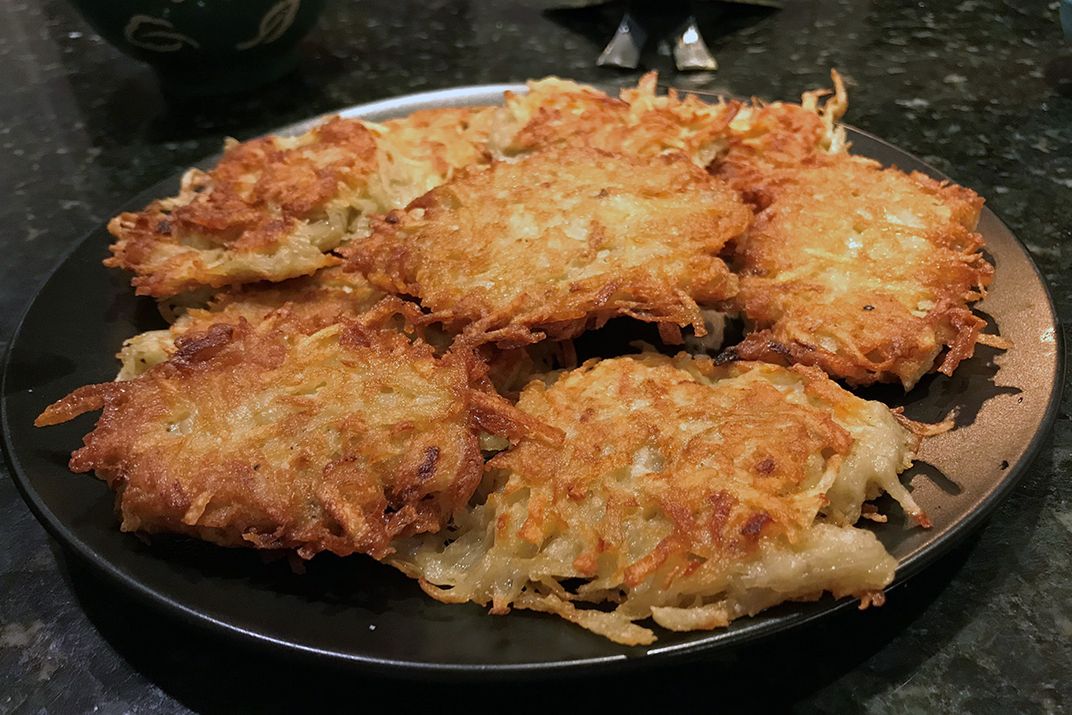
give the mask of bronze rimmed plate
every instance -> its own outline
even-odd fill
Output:
[[[487,676],[645,663],[687,653],[728,647],[800,624],[853,603],[828,599],[815,603],[785,605],[716,632],[678,634],[661,631],[654,647],[622,647],[550,616],[523,611],[495,619],[475,605],[442,605],[424,596],[412,581],[369,559],[320,556],[309,564],[306,575],[294,575],[284,562],[265,564],[258,553],[223,549],[187,539],[155,539],[151,546],[117,528],[111,493],[101,481],[67,472],[67,458],[93,424],[95,414],[43,431],[31,425],[43,407],[79,385],[111,379],[117,367],[113,357],[124,339],[140,331],[163,327],[152,300],[134,298],[126,275],[102,267],[109,239],[103,226],[76,247],[56,269],[30,305],[12,341],[5,365],[0,406],[6,456],[17,484],[37,517],[65,546],[131,592],[190,621],[245,640],[370,668]],[[1009,490],[1029,465],[1055,418],[1062,376],[1060,333],[1048,290],[1024,248],[993,213],[985,209],[979,227],[997,269],[990,295],[978,307],[1016,347],[1006,353],[983,347],[950,378],[930,376],[906,396],[893,388],[869,388],[864,396],[904,405],[909,417],[933,422],[956,409],[958,429],[926,441],[919,463],[905,478],[935,525],[928,531],[905,524],[893,509],[889,523],[873,527],[899,563],[897,581],[908,578],[973,529]],[[504,89],[524,90],[516,86],[485,86],[414,95],[351,108],[343,114],[382,120],[424,108],[498,103]],[[876,138],[850,128],[855,151],[889,165],[939,175],[919,161]],[[124,209],[139,209],[151,199],[176,191],[177,176],[132,200]],[[898,608],[895,593],[884,608]]]

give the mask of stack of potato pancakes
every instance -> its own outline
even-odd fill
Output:
[[[229,143],[215,169],[186,173],[179,194],[112,219],[112,266],[131,271],[136,292],[159,300],[172,325],[127,340],[117,381],[83,387],[45,409],[36,424],[51,426],[92,410],[104,411],[69,463],[74,472],[94,472],[114,489],[123,531],[186,534],[219,544],[288,551],[299,556],[364,554],[404,571],[436,600],[481,603],[497,615],[519,608],[549,612],[622,644],[654,642],[651,623],[676,631],[714,629],[783,601],[850,596],[879,605],[898,564],[859,519],[886,520],[869,501],[886,492],[920,526],[929,522],[897,477],[911,464],[925,428],[844,388],[894,381],[909,390],[928,371],[950,374],[980,340],[998,344],[969,306],[982,298],[993,272],[974,229],[983,201],[969,190],[853,156],[837,123],[848,103],[837,73],[833,92],[808,92],[799,104],[702,100],[657,92],[653,74],[615,98],[588,86],[549,77],[505,96],[503,106],[430,110],[382,123],[333,117],[301,135]],[[610,321],[648,340],[581,362],[576,345]]]

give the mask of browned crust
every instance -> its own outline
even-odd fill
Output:
[[[713,304],[734,295],[737,281],[717,255],[724,244],[746,228],[751,213],[721,182],[714,182],[682,155],[670,154],[641,160],[589,149],[574,148],[535,153],[515,162],[499,162],[484,170],[470,170],[375,224],[372,237],[353,246],[350,269],[364,271],[373,284],[390,292],[417,297],[430,312],[427,319],[461,332],[471,344],[493,342],[506,349],[545,338],[567,339],[620,315],[704,331],[698,303]],[[585,223],[578,228],[564,227],[560,201],[580,202]],[[531,221],[531,232],[523,235],[511,225],[520,216]],[[643,251],[654,252],[651,260],[634,259]]]
[[[264,275],[238,275],[212,268],[205,257],[205,250],[221,249],[235,255],[270,255],[303,248],[293,244],[295,233],[302,222],[321,219],[324,206],[339,195],[341,186],[357,189],[364,185],[376,162],[376,144],[371,133],[358,121],[333,117],[310,131],[299,145],[289,146],[274,135],[228,146],[219,164],[209,172],[191,170],[184,178],[179,197],[155,201],[140,212],[119,214],[109,222],[109,230],[116,239],[106,265],[134,271],[133,283],[138,294],[165,297],[204,286],[214,287],[261,278],[276,280],[311,273],[338,260],[317,250],[293,264],[281,257],[278,263],[279,273],[264,270]]]
[[[704,358],[647,356],[588,362],[548,389],[537,384],[524,391],[519,407],[546,423],[567,429],[572,435],[567,455],[553,444],[524,440],[518,447],[495,457],[488,467],[507,470],[520,477],[519,483],[546,494],[548,500],[532,499],[522,532],[541,533],[559,523],[576,523],[577,504],[585,495],[618,488],[603,484],[608,474],[628,468],[636,450],[653,449],[666,461],[651,474],[633,479],[634,500],[606,498],[606,510],[599,524],[586,524],[584,531],[596,530],[589,543],[596,558],[601,545],[619,544],[626,535],[614,530],[643,503],[651,500],[670,521],[675,530],[642,559],[630,564],[623,574],[625,587],[633,587],[659,569],[669,557],[682,558],[698,549],[722,553],[723,558],[738,558],[754,552],[761,535],[794,532],[811,525],[811,514],[802,522],[790,498],[805,481],[810,458],[818,453],[838,464],[854,445],[851,434],[832,420],[830,409],[852,398],[817,370],[794,368],[806,391],[825,403],[818,406],[791,405],[774,386],[759,379],[730,397],[675,366],[685,363],[709,380],[724,380],[756,370],[771,372],[777,368],[743,364],[721,367]],[[687,425],[691,419],[714,421],[718,428],[682,441],[684,432],[657,425]],[[608,435],[614,435],[615,450],[604,449]],[[584,383],[587,374],[605,393]],[[781,437],[756,443],[756,435]],[[629,408],[633,399],[646,404],[644,408]],[[727,474],[743,482],[727,481]]]
[[[800,104],[781,102],[767,103],[754,98],[748,106],[738,107],[725,138],[725,150],[711,165],[711,170],[729,182],[750,203],[761,209],[770,203],[769,185],[775,178],[773,170],[800,166],[845,152],[844,130],[836,125],[847,109],[848,99],[843,80],[836,71],[831,71],[834,90],[815,90],[804,93]]]
[[[82,387],[49,407],[35,421],[38,426],[54,425],[91,410],[104,409],[99,421],[70,460],[72,472],[94,471],[115,490],[124,531],[186,533],[221,545],[293,550],[306,559],[323,550],[339,554],[366,553],[380,559],[390,553],[392,538],[439,529],[455,510],[463,507],[480,481],[483,463],[476,435],[487,427],[515,437],[529,431],[556,437],[498,397],[471,386],[471,375],[481,372],[474,353],[460,349],[436,358],[429,346],[390,327],[400,310],[414,318],[414,311],[391,298],[358,320],[346,320],[309,337],[293,331],[283,318],[274,317],[255,327],[243,319],[236,325],[219,324],[180,338],[175,356],[134,380]]]
[[[657,74],[649,71],[634,88],[624,89],[617,99],[591,87],[552,78],[531,83],[526,94],[506,93],[496,132],[500,151],[507,156],[557,145],[583,146],[633,156],[653,156],[668,151],[680,151],[701,164],[706,164],[714,153],[721,149],[729,125],[741,104],[735,101],[707,103],[692,95],[680,96],[673,88],[665,95],[656,94]]]
[[[905,388],[910,388],[922,375],[932,369],[946,375],[952,375],[957,365],[972,356],[977,338],[985,322],[966,308],[946,306],[942,309],[930,311],[925,318],[911,321],[902,332],[886,329],[868,335],[855,346],[854,354],[849,356],[796,340],[782,342],[775,338],[776,330],[764,329],[748,333],[742,341],[723,352],[719,360],[723,362],[733,359],[758,360],[783,365],[799,364],[819,367],[829,374],[857,386],[881,382],[908,382]],[[920,344],[917,331],[935,333],[947,348],[936,363],[930,350]]]
[[[487,163],[492,158],[486,145],[496,107],[466,107],[419,110],[405,117],[384,122],[383,127],[387,130],[384,136],[401,147],[406,157],[427,162],[434,173],[448,179],[454,171],[472,164]]]
[[[822,143],[826,128],[818,115],[794,104],[778,103],[767,105],[755,101],[753,106],[754,119],[740,132],[731,132],[726,152],[712,165],[713,171],[741,193],[745,200],[761,209],[770,204],[771,179],[770,172],[776,168],[798,166],[825,154]]]
[[[870,424],[871,406],[842,389],[816,368],[796,366],[788,370],[762,363],[715,365],[708,358],[649,354],[590,361],[550,382],[534,381],[523,392],[517,407],[568,435],[564,445],[525,439],[488,462],[489,492],[448,536],[410,542],[391,563],[418,580],[427,595],[449,604],[472,600],[501,615],[516,607],[551,612],[623,644],[651,643],[655,635],[634,622],[650,617],[673,630],[719,629],[738,616],[790,600],[812,600],[825,591],[869,599],[893,577],[893,561],[867,533],[825,523],[820,515],[833,480],[855,455],[852,428]],[[787,569],[786,554],[799,583],[770,574],[770,586],[758,586],[759,572]],[[873,549],[874,563],[860,564],[855,548]],[[814,557],[825,563],[801,573],[800,564]],[[890,445],[897,442],[902,431],[891,421]],[[828,549],[843,549],[834,566]],[[458,567],[455,558],[475,567]]]
[[[118,379],[125,380],[140,374],[153,365],[167,359],[175,350],[175,341],[182,336],[207,330],[215,324],[237,325],[243,319],[255,326],[270,318],[278,322],[286,322],[288,330],[307,335],[347,318],[358,318],[385,297],[384,293],[370,285],[360,274],[342,271],[342,266],[332,266],[313,274],[276,283],[264,282],[228,287],[213,296],[205,308],[190,308],[178,316],[167,331],[154,331],[137,336],[125,342],[118,356],[123,366]]]
[[[970,357],[985,322],[971,312],[970,304],[984,297],[994,269],[983,257],[981,236],[973,230],[983,201],[972,191],[915,173],[908,174],[861,159],[844,156],[810,159],[797,166],[760,170],[750,181],[765,198],[749,236],[738,244],[734,265],[741,274],[741,287],[736,302],[751,330],[725,357],[814,365],[854,385],[900,381],[907,389],[932,368],[949,376],[960,362]]]
[[[540,92],[538,84],[525,94],[505,92],[504,103],[508,111],[515,110],[518,121],[516,129],[502,147],[505,154],[514,154],[584,137],[590,138],[606,130],[607,126],[622,123],[628,111],[628,104],[620,99],[611,97],[593,88],[581,85],[556,86],[552,91]],[[526,105],[534,105],[530,111]]]
[[[386,294],[371,286],[360,274],[344,271],[342,266],[331,266],[314,274],[278,283],[260,283],[231,287],[215,295],[205,309],[190,309],[173,324],[172,331],[176,335],[202,330],[216,323],[237,324],[243,317],[253,325],[280,311],[285,311],[289,322],[304,334],[310,334],[342,319],[359,317],[383,298]]]

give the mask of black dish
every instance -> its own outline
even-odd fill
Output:
[[[185,539],[155,538],[151,545],[118,530],[111,493],[101,481],[67,471],[67,457],[91,428],[96,414],[41,431],[31,424],[45,406],[80,385],[112,379],[118,367],[113,357],[125,337],[163,326],[152,300],[134,298],[127,275],[102,267],[109,239],[103,226],[78,245],[55,270],[30,305],[12,341],[5,362],[0,406],[5,452],[17,485],[36,516],[60,542],[127,591],[189,621],[253,643],[368,668],[452,676],[538,673],[644,664],[705,650],[724,648],[780,631],[854,604],[851,600],[784,605],[719,631],[677,634],[659,630],[657,643],[644,649],[619,646],[551,616],[520,611],[504,618],[490,617],[478,605],[442,605],[426,597],[415,584],[393,570],[368,559],[321,556],[309,563],[305,575],[294,575],[285,561],[266,563],[256,552],[224,549]],[[1006,353],[983,347],[950,378],[930,376],[906,396],[894,388],[869,388],[863,396],[903,405],[910,417],[933,422],[956,408],[958,430],[927,440],[917,466],[904,477],[935,525],[927,530],[907,525],[895,508],[888,524],[873,527],[900,564],[897,583],[917,572],[977,526],[1029,466],[1056,417],[1062,373],[1061,333],[1047,288],[1025,249],[995,215],[985,209],[979,228],[997,268],[991,294],[978,306],[1016,346]],[[343,114],[380,120],[431,107],[498,103],[506,86],[464,88],[400,98],[352,108]],[[869,135],[849,129],[855,152],[888,164],[940,176],[917,159]],[[124,209],[140,209],[153,198],[175,193],[177,176],[133,199]],[[897,608],[896,591],[884,608]]]

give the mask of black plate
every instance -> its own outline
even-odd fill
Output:
[[[127,336],[163,325],[151,300],[134,298],[126,275],[102,267],[109,239],[103,226],[75,248],[51,275],[28,309],[9,348],[2,382],[2,428],[7,457],[19,488],[36,516],[59,541],[127,590],[188,620],[246,640],[370,668],[478,675],[546,672],[564,668],[640,664],[706,649],[724,648],[794,626],[852,604],[850,600],[785,605],[718,631],[679,634],[661,631],[655,646],[632,648],[619,646],[554,617],[524,611],[492,618],[476,605],[442,605],[423,595],[415,584],[389,568],[362,558],[339,559],[325,554],[311,561],[305,575],[294,575],[285,562],[265,563],[256,552],[224,549],[189,540],[158,538],[151,545],[118,530],[111,494],[101,481],[66,470],[67,457],[92,427],[96,414],[56,427],[36,430],[31,422],[46,405],[82,384],[110,380],[118,369],[113,356]],[[950,378],[928,377],[907,396],[887,387],[868,390],[865,395],[904,405],[910,417],[933,421],[958,408],[957,430],[926,441],[919,464],[908,475],[916,499],[935,522],[931,530],[909,527],[894,511],[889,523],[874,528],[900,565],[896,579],[901,582],[942,553],[980,521],[1026,470],[1055,418],[1062,371],[1059,329],[1047,288],[1024,248],[992,212],[984,209],[980,228],[997,268],[992,292],[979,307],[1016,346],[1005,354],[983,347]],[[430,107],[498,103],[505,86],[462,88],[357,106],[344,114],[380,120]],[[869,135],[849,130],[856,152],[904,169],[939,174],[916,159]],[[176,192],[177,176],[129,202],[125,209],[141,209],[150,199]],[[895,593],[885,608],[898,608]]]

